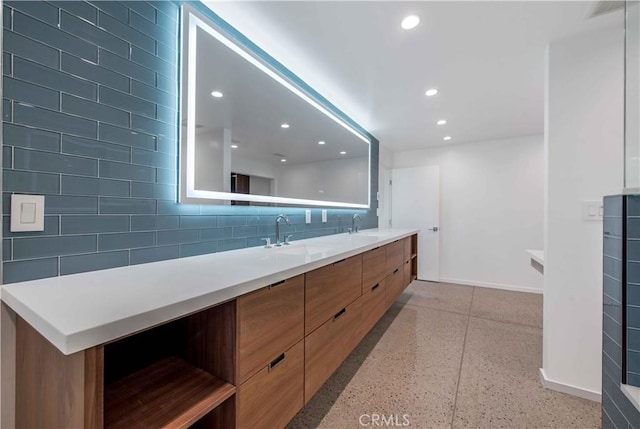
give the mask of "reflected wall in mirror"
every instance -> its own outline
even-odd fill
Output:
[[[224,22],[214,22],[183,5],[182,114],[181,147],[181,202],[187,202],[247,205],[278,205],[287,204],[342,207],[368,208],[370,204],[370,138],[366,132],[335,112],[320,100],[295,83],[288,71],[272,60]]]

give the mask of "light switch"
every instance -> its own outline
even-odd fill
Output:
[[[44,231],[44,208],[45,200],[44,196],[34,195],[11,194],[11,213],[10,232]]]
[[[307,210],[309,209],[305,210],[305,222],[306,224],[310,224],[311,222],[311,210]]]
[[[20,222],[23,224],[34,224],[36,221],[36,203],[21,203],[20,215],[21,217]]]
[[[582,201],[582,210],[583,220],[594,221],[602,221],[603,217],[603,206],[602,201]]]
[[[324,209],[322,211],[322,223],[326,223],[327,221],[327,211],[328,210]]]

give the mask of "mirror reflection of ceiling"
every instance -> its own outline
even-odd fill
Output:
[[[369,145],[280,84],[198,27],[197,39],[196,104],[196,139],[199,145],[209,138],[211,144],[219,145],[223,129],[231,129],[232,143],[238,146],[232,153],[232,157],[249,158],[280,165],[284,157],[287,165],[309,163],[343,158],[368,157]],[[213,97],[211,91],[220,91],[223,97]],[[280,126],[284,123],[290,125],[286,130]]]

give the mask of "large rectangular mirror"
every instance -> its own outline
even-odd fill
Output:
[[[370,204],[370,140],[367,133],[352,124],[321,99],[297,83],[289,72],[227,24],[211,13],[207,17],[188,6],[182,6],[182,108],[180,202],[249,205],[304,205],[338,207],[368,208]]]

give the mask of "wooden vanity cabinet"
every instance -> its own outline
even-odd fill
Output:
[[[360,340],[362,308],[362,297],[335,313],[332,317],[312,333],[305,338],[305,403],[307,403],[352,351]]]
[[[385,262],[385,274],[388,275],[392,274],[394,270],[402,266],[403,262],[404,254],[404,244],[403,240],[398,240],[385,246],[386,255]]]
[[[363,253],[362,282],[362,293],[364,294],[368,288],[382,281],[386,276],[386,246],[382,246]]]
[[[305,274],[305,335],[307,335],[331,318],[338,312],[357,299],[362,293],[362,254],[344,259],[312,271]]]
[[[242,296],[237,299],[238,331],[238,383],[241,384],[275,358],[302,339],[304,335],[304,275],[300,275],[293,278],[281,281],[259,290]]]
[[[367,334],[385,313],[387,309],[386,302],[387,279],[382,279],[377,283],[370,287],[366,287],[361,298],[362,302],[362,314],[360,340]]]
[[[402,292],[405,288],[403,271],[400,269],[403,267],[399,267],[388,277],[386,279],[387,284],[386,293],[386,308],[388,309]]]
[[[170,322],[68,356],[64,355],[20,317],[16,318],[16,426],[22,428],[84,427],[89,429],[156,427],[187,428],[282,428],[315,394],[383,315],[417,272],[417,236],[414,235],[280,282]]]
[[[242,429],[269,428],[283,428],[303,406],[304,372],[304,341],[301,340],[267,364],[256,374],[238,388],[237,401],[237,428]]]

